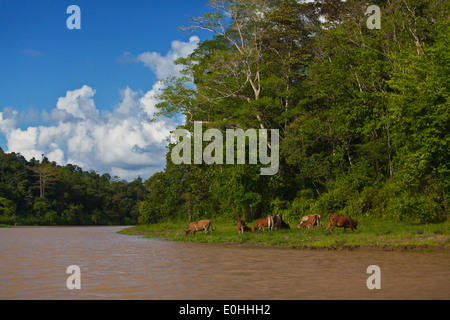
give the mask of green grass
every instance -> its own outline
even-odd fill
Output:
[[[436,248],[447,249],[450,242],[450,222],[435,224],[425,224],[417,225],[401,222],[392,222],[383,220],[367,219],[361,219],[358,225],[358,229],[352,232],[349,228],[345,234],[343,228],[336,228],[333,232],[325,230],[329,221],[322,221],[321,229],[297,229],[296,225],[292,225],[290,230],[264,231],[251,232],[239,235],[234,224],[230,223],[213,224],[215,230],[206,235],[202,232],[198,232],[194,235],[184,236],[183,232],[187,227],[189,223],[165,223],[135,226],[120,232],[124,234],[175,241],[232,244],[238,245],[288,247],[295,248],[325,248],[332,249],[366,247],[377,247],[393,249],[397,248],[403,250],[417,248],[424,250]],[[253,222],[248,224],[252,226]]]

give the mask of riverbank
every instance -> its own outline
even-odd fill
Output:
[[[163,223],[148,225],[140,225],[124,229],[119,233],[172,241],[193,242],[262,247],[272,247],[317,250],[349,250],[362,249],[392,251],[447,251],[450,244],[450,225],[448,221],[437,224],[411,224],[403,222],[395,222],[380,220],[359,220],[358,230],[344,232],[343,228],[336,228],[334,232],[326,231],[327,222],[318,229],[298,229],[294,226],[287,230],[249,232],[244,234],[238,234],[236,226],[231,223],[213,223],[215,230],[206,235],[202,232],[198,232],[194,235],[184,236],[183,232],[187,227],[187,223],[176,222],[172,223]]]

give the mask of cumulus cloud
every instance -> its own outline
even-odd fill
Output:
[[[28,159],[35,158],[39,160],[44,153],[50,160],[62,164],[73,163],[87,170],[96,170],[102,172],[108,172],[127,180],[131,180],[140,176],[145,178],[158,171],[162,170],[165,164],[166,140],[176,125],[168,119],[161,119],[156,122],[148,122],[153,115],[155,102],[153,93],[160,89],[160,84],[155,84],[154,88],[142,96],[128,87],[121,92],[122,96],[121,102],[116,105],[111,113],[100,116],[94,101],[95,90],[88,86],[67,92],[66,96],[59,98],[56,109],[50,112],[49,120],[55,121],[54,125],[29,127],[25,131],[14,127],[18,124],[11,115],[9,119],[4,116],[4,112],[0,113],[0,127],[2,132],[6,134],[9,150],[20,153]],[[62,111],[66,112],[63,117],[59,117]],[[68,122],[67,114],[72,116]]]
[[[15,128],[19,122],[22,123],[26,123],[35,122],[39,117],[38,111],[31,107],[24,111],[20,112],[10,107],[5,107],[0,114],[0,132],[5,134]]]
[[[157,97],[163,87],[163,83],[159,80],[146,94],[141,94],[128,87],[121,91],[121,100],[109,111],[97,109],[94,99],[96,92],[92,87],[85,85],[78,89],[70,90],[57,100],[56,108],[41,113],[41,118],[46,125],[30,126],[25,129],[19,128],[19,123],[24,121],[20,113],[11,108],[4,108],[0,115],[0,132],[6,136],[9,152],[18,152],[28,159],[41,159],[42,153],[50,160],[62,165],[69,163],[77,165],[86,170],[93,170],[118,176],[128,181],[139,177],[146,178],[156,172],[164,169],[165,163],[167,139],[178,124],[169,119],[160,119],[154,123],[150,121],[156,111]],[[194,51],[200,41],[198,37],[191,37],[189,42],[173,41],[171,49],[165,56],[154,52],[146,52],[134,58],[127,52],[119,62],[124,63],[133,60],[141,62],[152,70],[160,80],[169,76],[177,76],[180,70],[174,63],[176,59],[187,56]]]
[[[57,111],[64,111],[69,114],[77,118],[86,119],[93,119],[97,118],[99,113],[94,104],[93,97],[95,94],[97,92],[90,87],[85,85],[80,89],[76,90],[67,92],[66,96],[58,99],[57,106]]]
[[[143,63],[153,71],[159,79],[164,79],[170,76],[178,76],[181,70],[181,66],[175,65],[174,62],[177,58],[186,57],[194,51],[197,47],[200,41],[200,39],[196,36],[192,36],[187,43],[180,41],[176,40],[172,42],[171,49],[168,53],[164,56],[156,52],[145,52],[141,54],[137,57],[137,60]]]
[[[18,112],[16,111],[15,110],[12,114],[7,109],[5,113],[5,108],[2,113],[1,111],[0,114],[0,132],[4,134],[6,134],[11,131],[16,127],[17,123],[17,116]]]

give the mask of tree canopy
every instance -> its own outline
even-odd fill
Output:
[[[41,162],[34,159],[28,161],[19,154],[14,153],[8,154],[0,151],[0,224],[39,225],[131,225],[137,223],[139,212],[139,206],[147,191],[141,179],[130,182],[114,179],[108,174],[100,175],[93,171],[83,171],[80,167],[69,164],[64,166],[60,166],[44,157]]]
[[[291,0],[255,0],[247,1],[213,0],[208,2],[212,11],[191,20],[185,31],[208,30],[212,37],[200,43],[196,51],[188,57],[177,61],[183,68],[182,77],[165,79],[166,88],[160,98],[159,115],[172,116],[183,114],[187,119],[182,128],[193,132],[194,121],[202,121],[206,128],[229,129],[279,129],[281,139],[280,171],[276,176],[259,176],[258,165],[174,165],[168,155],[166,169],[144,182],[150,191],[140,210],[142,222],[155,221],[150,219],[189,219],[212,216],[227,219],[253,219],[280,212],[296,220],[305,214],[334,212],[422,222],[446,219],[448,210],[449,172],[449,52],[449,1],[396,0],[392,1],[350,1],[326,0],[307,3]],[[367,8],[374,4],[381,8],[381,29],[369,29]]]

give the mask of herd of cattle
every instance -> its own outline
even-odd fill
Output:
[[[269,217],[258,219],[256,223],[252,228],[248,227],[243,220],[238,220],[237,225],[238,233],[251,232],[262,229],[263,231],[266,229],[273,230],[290,229],[289,223],[284,222],[281,215],[270,215]],[[333,232],[335,227],[343,227],[345,233],[347,228],[352,230],[357,229],[358,221],[354,220],[347,215],[330,214],[329,219],[329,223],[326,229],[327,231],[330,227]],[[199,231],[204,231],[206,235],[209,233],[210,229],[214,231],[211,226],[211,220],[202,220],[190,223],[188,229],[184,231],[184,235],[194,234]],[[297,228],[310,228],[314,229],[314,227],[320,228],[321,224],[321,215],[316,214],[314,215],[304,216],[301,221],[297,226]]]

